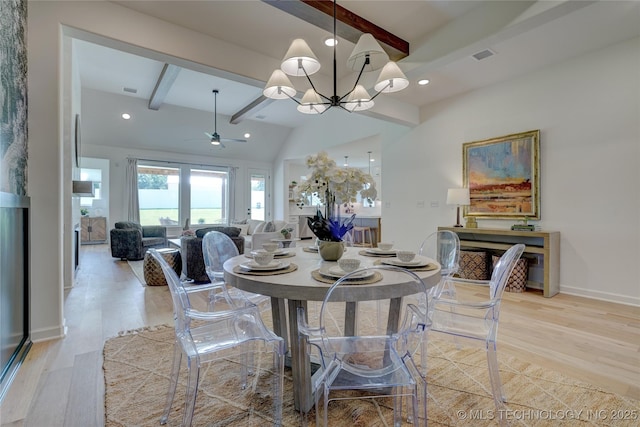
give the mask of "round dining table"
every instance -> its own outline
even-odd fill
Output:
[[[253,260],[246,255],[239,255],[224,262],[224,280],[229,285],[245,291],[265,295],[271,297],[271,303],[274,333],[285,339],[289,347],[293,382],[294,404],[296,409],[306,412],[314,406],[314,400],[312,386],[310,358],[305,345],[298,337],[297,313],[299,307],[303,307],[307,313],[307,301],[322,301],[333,282],[328,280],[322,281],[316,280],[319,271],[339,265],[335,262],[323,261],[318,253],[313,251],[308,247],[287,248],[285,257],[275,259],[290,264],[288,268],[271,272],[263,271],[247,271],[240,266]],[[415,286],[403,283],[407,275],[385,270],[382,279],[374,283],[358,284],[349,287],[349,293],[344,297],[349,301],[368,301],[389,299],[391,307],[395,307],[398,312],[402,297],[416,293]],[[360,268],[373,266],[376,261],[384,258],[366,255],[375,255],[362,248],[348,247],[343,256],[361,260]],[[433,268],[424,271],[418,270],[414,271],[429,288],[438,284],[440,280],[440,266],[436,261],[428,259]],[[389,316],[388,329],[397,329],[398,319]]]

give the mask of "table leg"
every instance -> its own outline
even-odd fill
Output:
[[[307,302],[299,300],[288,300],[290,341],[291,347],[292,381],[293,379],[294,405],[296,410],[306,413],[314,406],[310,358],[304,340],[299,337],[297,321],[297,311],[298,307],[303,307],[307,313]]]
[[[287,326],[286,311],[285,304],[285,300],[281,298],[271,297],[271,305],[273,324],[273,331],[279,336],[283,338],[285,343],[285,349],[289,349],[289,338]]]

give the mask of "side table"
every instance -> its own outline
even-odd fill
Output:
[[[143,263],[143,268],[144,278],[147,286],[167,286],[167,283],[161,267],[155,259],[147,252],[145,255]],[[180,251],[179,249],[169,248],[162,249],[157,249],[157,251],[167,262],[176,273],[180,277],[182,270],[182,261]]]

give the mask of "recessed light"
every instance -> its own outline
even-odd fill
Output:
[[[123,113],[121,116],[123,119],[128,120],[131,118],[131,115],[127,113]]]
[[[245,139],[246,138],[250,138],[251,136],[251,134],[247,132],[247,133],[244,134]]]
[[[430,81],[427,79],[422,79],[418,81],[418,84],[422,86],[427,85]]]
[[[332,37],[328,37],[324,39],[324,44],[327,46],[332,47],[338,44],[338,40]]]

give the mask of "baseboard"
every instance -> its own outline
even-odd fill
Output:
[[[34,343],[56,339],[64,338],[66,334],[66,327],[63,325],[54,327],[35,330],[31,330],[30,335],[31,339]]]
[[[599,291],[587,290],[580,288],[565,286],[560,285],[560,293],[577,296],[600,300],[600,301],[604,301],[616,303],[632,306],[640,307],[640,297],[632,297],[625,295]]]

